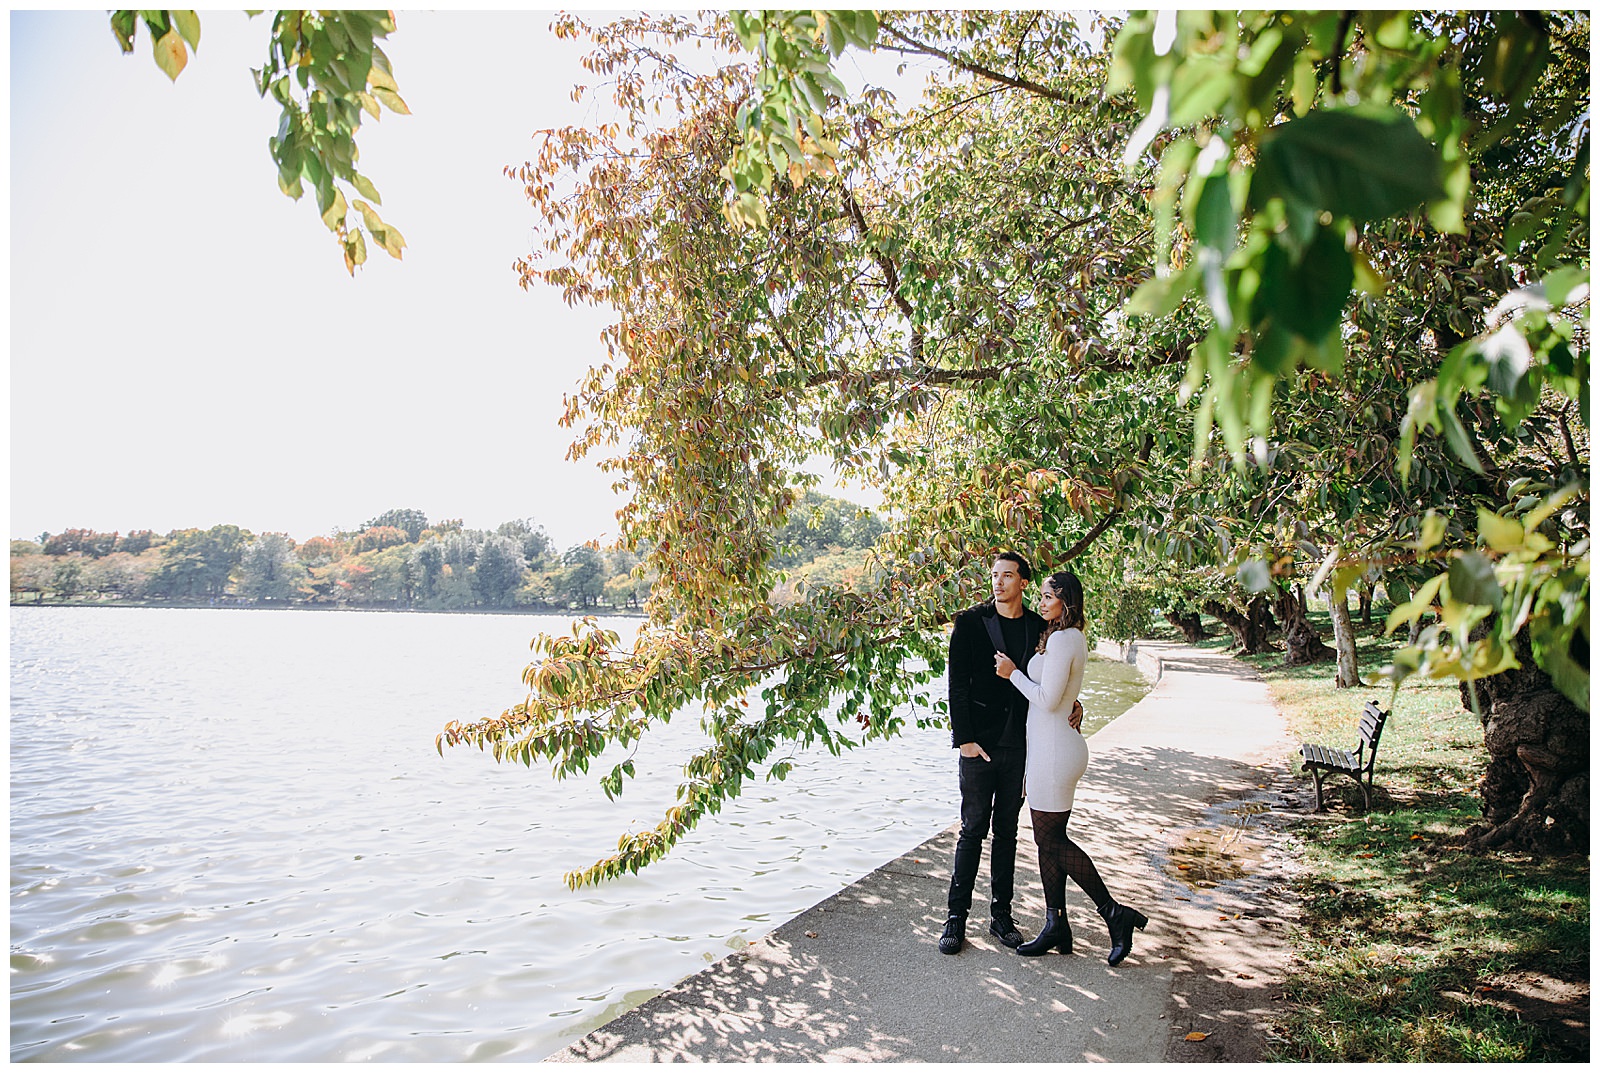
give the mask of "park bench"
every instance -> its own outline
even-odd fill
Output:
[[[1346,750],[1308,743],[1302,744],[1301,750],[1304,761],[1302,769],[1313,774],[1315,786],[1315,812],[1324,812],[1322,779],[1328,773],[1342,773],[1353,778],[1362,791],[1365,808],[1370,808],[1370,798],[1377,747],[1386,721],[1391,713],[1381,710],[1376,701],[1368,701],[1362,713],[1358,726],[1358,739],[1353,750]]]

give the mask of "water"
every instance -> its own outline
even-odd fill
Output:
[[[434,736],[445,721],[494,714],[519,697],[529,638],[568,623],[535,617],[221,610],[11,608],[11,1059],[63,1061],[441,1061],[542,1058],[770,929],[954,822],[959,808],[947,731],[918,731],[836,757],[802,752],[788,781],[758,784],[642,874],[574,894],[560,877],[612,851],[619,832],[656,823],[699,732],[684,714],[638,749],[639,780],[612,804],[589,777],[556,782],[543,770],[498,764],[474,748],[435,753]],[[1134,703],[1146,687],[1128,667],[1094,661],[1084,682],[1090,729]]]

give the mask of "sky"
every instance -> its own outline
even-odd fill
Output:
[[[579,65],[587,43],[554,39],[550,12],[401,12],[385,47],[410,113],[362,123],[360,167],[382,194],[381,212],[407,239],[403,262],[370,247],[368,263],[351,279],[309,193],[298,203],[280,193],[265,142],[277,130],[277,106],[258,97],[249,68],[262,62],[271,15],[203,11],[200,47],[175,83],[156,68],[143,26],[133,54],[122,55],[103,11],[10,12],[10,536],[24,539],[69,528],[166,530],[226,524],[303,539],[354,527],[393,507],[486,529],[518,517],[544,525],[558,547],[615,536],[620,497],[593,462],[565,460],[573,433],[558,426],[564,396],[602,355],[603,310],[567,308],[553,289],[521,290],[512,264],[535,246],[535,213],[503,169],[531,158],[536,130],[610,118],[603,92],[572,102],[571,87],[598,81]]]

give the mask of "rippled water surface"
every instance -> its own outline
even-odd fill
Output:
[[[475,749],[435,751],[434,736],[445,721],[496,713],[519,697],[529,638],[568,621],[535,617],[226,610],[11,608],[11,1060],[250,1061],[539,1059],[770,929],[956,821],[954,762],[945,730],[918,731],[835,758],[823,751],[799,755],[788,781],[758,784],[644,874],[573,894],[560,876],[611,851],[622,830],[654,823],[671,800],[680,764],[699,736],[690,712],[639,748],[640,779],[611,804],[589,777],[557,782],[542,770],[498,765]],[[1121,712],[1145,691],[1132,669],[1095,661],[1085,682],[1085,708],[1100,723]]]

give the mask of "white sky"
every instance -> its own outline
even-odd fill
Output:
[[[572,103],[571,86],[597,81],[579,65],[587,42],[557,41],[548,31],[551,13],[398,12],[396,32],[383,44],[412,115],[366,119],[358,136],[362,168],[384,197],[380,212],[406,236],[405,260],[396,262],[369,243],[369,262],[351,279],[309,193],[298,203],[280,194],[265,141],[277,130],[277,105],[258,98],[249,69],[263,60],[271,15],[203,11],[201,47],[174,84],[155,66],[143,25],[133,54],[121,54],[103,11],[10,12],[10,536],[77,527],[122,531],[230,524],[307,539],[402,506],[483,529],[523,516],[544,525],[559,547],[615,535],[619,498],[592,464],[564,461],[571,434],[557,425],[564,395],[602,354],[603,311],[567,308],[553,290],[521,291],[511,264],[533,246],[534,212],[502,169],[532,156],[534,130],[610,117],[604,93]]]

